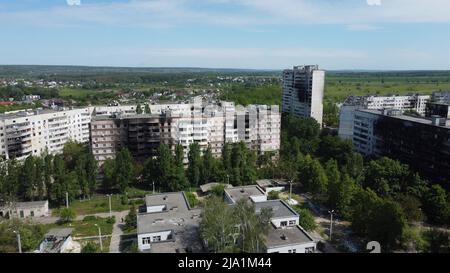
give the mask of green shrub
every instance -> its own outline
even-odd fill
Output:
[[[293,208],[299,215],[299,225],[308,231],[312,231],[316,229],[317,227],[317,225],[311,212],[307,209],[301,208],[300,206],[296,205],[297,206],[293,206]]]
[[[85,222],[90,221],[94,221],[98,218],[96,216],[92,215],[87,215],[89,216],[85,216],[83,219],[83,221],[87,221]]]

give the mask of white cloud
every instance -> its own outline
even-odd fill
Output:
[[[76,6],[74,5],[79,6],[81,5],[81,0],[66,0],[67,4],[70,6]]]
[[[340,1],[320,0],[131,0],[127,2],[108,2],[81,4],[81,0],[66,0],[68,4],[79,5],[77,9],[61,6],[35,10],[27,10],[4,12],[0,11],[0,23],[4,25],[12,24],[45,25],[81,25],[85,23],[91,23],[109,25],[147,27],[152,28],[182,26],[187,24],[212,25],[243,27],[264,27],[270,25],[330,24],[357,25],[370,25],[388,23],[450,23],[450,0],[392,0],[388,1],[374,0],[344,0]]]
[[[381,4],[381,0],[367,0],[367,4],[370,6],[380,6]]]

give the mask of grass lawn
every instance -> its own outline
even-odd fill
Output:
[[[91,214],[109,212],[109,201],[107,196],[100,197],[94,197],[90,199],[82,200],[76,200],[69,204],[70,207],[75,210],[77,215],[87,215]],[[122,211],[130,209],[130,205],[123,205],[121,201],[121,195],[113,195],[111,199],[111,203],[112,211]],[[53,209],[52,213],[54,217],[59,215],[59,209]]]
[[[107,222],[107,218],[91,217],[89,219],[80,221],[74,221],[69,223],[59,224],[57,223],[53,224],[41,225],[45,233],[52,228],[73,228],[74,230],[72,236],[75,237],[81,237],[98,236],[98,227],[94,225],[96,224],[100,227],[102,235],[109,235],[112,233],[113,225]],[[103,252],[109,252],[110,237],[103,237],[102,240],[103,248]],[[82,245],[90,241],[94,243],[99,243],[98,238],[94,238],[90,239],[86,239],[78,240]]]

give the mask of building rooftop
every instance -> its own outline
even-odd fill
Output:
[[[50,237],[65,238],[71,235],[73,231],[73,228],[51,228],[45,235],[45,237]]]
[[[384,116],[388,116],[388,117],[401,119],[407,121],[424,124],[432,126],[436,126],[440,127],[449,128],[450,130],[450,123],[447,119],[446,124],[442,126],[440,125],[435,125],[433,124],[433,120],[430,118],[411,116],[402,114],[386,115],[386,113],[383,113],[383,110],[374,110],[364,109],[360,109],[357,111],[375,114]]]
[[[281,229],[277,229],[273,227],[270,228],[268,233],[265,239],[266,243],[265,244],[267,248],[271,248],[284,246],[293,245],[304,244],[314,242],[311,236],[299,226],[294,226],[296,227],[292,227]]]
[[[183,192],[173,192],[169,193],[163,193],[151,195],[146,195],[145,198],[145,202],[146,206],[151,206],[166,205],[167,209],[167,211],[171,211],[175,210],[180,211],[187,211],[190,209],[189,204]]]
[[[274,187],[287,186],[289,183],[287,181],[276,179],[262,179],[256,181],[257,185],[262,188],[270,187]]]
[[[201,191],[204,193],[211,191],[213,187],[220,185],[224,185],[225,188],[229,188],[233,186],[227,184],[221,183],[214,182],[210,183],[204,184],[200,186]]]
[[[46,206],[48,202],[47,200],[43,201],[38,201],[22,202],[18,202],[7,204],[0,206],[0,208],[8,208],[12,207],[25,209],[29,208],[33,208],[42,207]]]
[[[229,196],[232,201],[237,202],[242,199],[250,199],[251,196],[265,196],[265,193],[262,189],[256,185],[251,185],[247,186],[239,186],[231,188],[225,189],[225,194]]]
[[[272,210],[273,216],[270,218],[277,218],[294,217],[298,217],[298,214],[283,201],[281,200],[269,200],[267,201],[254,203],[255,207],[256,213],[260,213],[263,208],[271,208]]]

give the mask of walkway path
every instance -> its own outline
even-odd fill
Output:
[[[120,253],[120,249],[121,235],[123,235],[123,231],[122,228],[124,227],[124,223],[121,222],[122,217],[125,221],[125,218],[128,213],[128,211],[121,211],[123,212],[118,212],[115,214],[116,222],[114,223],[111,238],[109,249],[110,254],[111,253]]]

